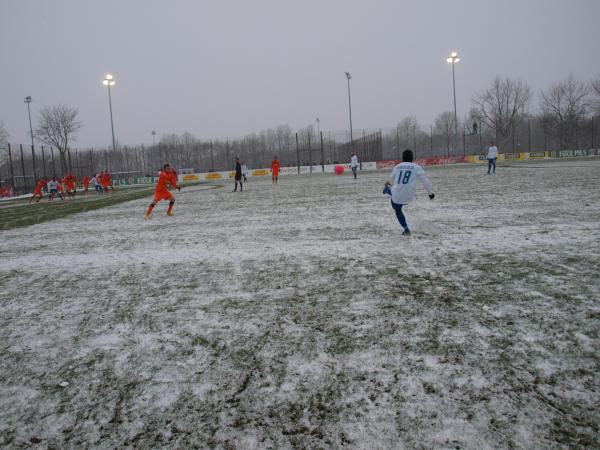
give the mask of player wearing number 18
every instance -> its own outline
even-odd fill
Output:
[[[390,177],[390,181],[385,184],[384,193],[391,195],[391,206],[395,211],[397,219],[404,230],[402,234],[405,236],[410,236],[411,232],[408,226],[402,207],[414,200],[417,177],[428,193],[430,200],[434,198],[433,188],[423,169],[420,165],[413,163],[413,151],[408,149],[404,151],[402,156],[403,162],[394,167]]]

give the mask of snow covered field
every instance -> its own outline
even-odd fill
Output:
[[[543,448],[600,446],[600,159],[545,161],[499,166],[496,176],[487,176],[482,165],[427,168],[437,197],[431,202],[422,190],[406,211],[414,236],[403,239],[388,199],[380,193],[388,172],[362,173],[356,182],[349,176],[282,177],[275,188],[266,180],[251,180],[243,193],[232,193],[230,183],[222,188],[190,187],[177,194],[176,217],[167,217],[163,201],[149,222],[142,219],[148,200],[138,200],[0,234],[0,448],[224,448],[228,449],[285,448]]]

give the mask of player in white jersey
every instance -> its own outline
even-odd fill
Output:
[[[491,141],[488,150],[487,158],[488,162],[488,171],[487,173],[489,174],[493,167],[493,169],[492,173],[495,173],[497,156],[498,154],[498,149],[496,146],[494,141]]]
[[[50,202],[54,199],[56,195],[60,196],[61,200],[65,200],[60,187],[59,182],[56,177],[53,177],[47,184],[47,188],[50,195],[49,200]]]
[[[434,197],[432,186],[421,166],[413,163],[413,151],[408,149],[404,151],[402,156],[403,162],[395,166],[390,177],[390,181],[387,182],[383,192],[391,196],[391,204],[396,214],[397,219],[404,230],[402,235],[406,236],[410,236],[411,232],[407,224],[406,219],[401,208],[415,199],[416,182],[417,177],[428,193],[431,201]]]
[[[351,156],[351,160],[350,164],[354,179],[357,179],[357,170],[359,166],[358,158],[356,154],[352,154]]]

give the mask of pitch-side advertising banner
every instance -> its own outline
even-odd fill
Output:
[[[550,152],[542,151],[532,151],[530,152],[519,152],[521,153],[514,152],[504,153],[498,154],[497,161],[513,161],[533,159],[542,159],[550,157]],[[486,155],[472,155],[467,157],[467,162],[472,163],[487,163],[487,159]]]
[[[449,156],[438,156],[440,157],[421,158],[417,158],[414,162],[422,166],[457,164],[467,162],[467,157],[459,156],[455,157]],[[384,160],[376,162],[377,169],[391,169],[401,162],[401,160]]]

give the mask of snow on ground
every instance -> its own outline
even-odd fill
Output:
[[[388,199],[380,193],[388,173],[363,173],[356,182],[349,176],[282,177],[275,188],[266,180],[251,180],[243,193],[233,193],[229,184],[220,189],[187,188],[177,195],[176,217],[165,217],[166,203],[159,204],[151,221],[141,219],[148,200],[138,200],[26,228],[2,232],[0,247],[0,447],[7,448],[332,448],[510,448],[599,447],[600,274],[600,160],[563,160],[499,166],[496,176],[487,176],[481,165],[428,168],[437,198],[430,202],[422,190],[406,212],[415,236],[403,239]]]

